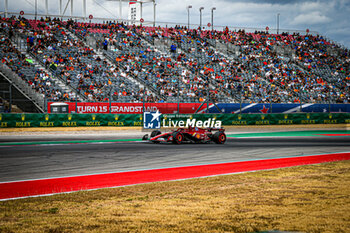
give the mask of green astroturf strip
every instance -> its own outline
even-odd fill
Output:
[[[321,137],[327,137],[324,135],[316,135],[319,134],[349,134],[350,132],[350,131],[342,130],[331,130],[323,131],[325,130],[321,131],[301,131],[281,132],[272,132],[252,133],[232,134],[227,134],[227,137],[243,138],[246,137],[303,137],[307,136],[312,137],[310,136]]]
[[[33,142],[10,142],[0,143],[0,146],[23,145],[34,145],[61,144],[72,144],[91,143],[95,143],[122,142],[143,141],[141,140],[143,139],[116,139],[114,140],[85,140],[67,141],[51,141]]]

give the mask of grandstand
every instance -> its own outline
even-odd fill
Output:
[[[349,49],[341,47],[319,35],[303,35],[295,33],[270,34],[266,32],[246,32],[242,30],[231,31],[227,28],[221,31],[192,29],[178,26],[172,27],[155,27],[136,25],[128,25],[116,22],[94,23],[78,22],[72,20],[62,21],[56,17],[36,20],[13,16],[9,18],[1,18],[0,45],[1,63],[0,68],[2,80],[9,82],[34,107],[30,108],[23,107],[23,111],[46,112],[48,101],[122,102],[127,103],[158,102],[170,102],[199,103],[209,99],[215,102],[231,103],[350,103],[350,56]],[[5,95],[1,95],[3,101],[9,101]]]

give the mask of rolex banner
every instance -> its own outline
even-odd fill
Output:
[[[233,125],[284,125],[307,124],[350,124],[350,113],[294,113],[292,114],[163,114],[159,117],[161,128],[172,128],[192,126],[199,127],[217,127]],[[129,126],[143,126],[143,121],[142,114],[0,114],[0,128],[27,127],[68,127],[87,126],[91,127],[106,126],[118,127]]]

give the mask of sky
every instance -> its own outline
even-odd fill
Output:
[[[211,20],[211,8],[215,6],[214,17],[214,26],[221,31],[224,26],[239,28],[255,28],[262,30],[269,26],[270,31],[277,28],[277,14],[279,14],[279,25],[280,31],[291,30],[299,30],[304,33],[306,29],[317,32],[331,40],[350,48],[350,0],[211,0],[172,0],[156,0],[156,22],[167,22],[168,25],[182,24],[187,26],[188,18],[187,6],[192,5],[190,12],[190,23],[199,25],[200,19],[199,7],[204,7],[202,14],[202,25],[207,25]],[[92,15],[95,17],[119,18],[119,2],[103,0],[86,0],[87,4],[87,15]],[[34,13],[34,4],[35,0],[8,0],[9,7],[9,12],[19,12],[22,10],[26,13]],[[143,4],[142,17],[146,21],[153,21],[153,3]],[[49,4],[49,13],[54,14],[59,14],[59,0],[48,0]],[[74,0],[74,15],[82,16],[82,4],[83,0]],[[39,13],[45,13],[45,0],[37,0]],[[128,11],[128,4],[123,2],[122,13],[122,18],[126,20]],[[0,11],[4,11],[5,0],[0,0]],[[70,15],[70,7],[68,5],[66,15]],[[64,8],[68,0],[62,0]]]

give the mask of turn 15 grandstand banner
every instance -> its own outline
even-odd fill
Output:
[[[302,104],[265,104],[249,103],[245,104],[233,103],[218,103],[217,105],[222,113],[232,113],[236,114],[241,113],[260,113],[264,114],[271,113],[288,113],[303,112],[307,113],[318,112],[345,112],[350,113],[350,104],[312,104],[308,103]],[[84,113],[101,113],[124,114],[141,114],[143,105],[142,103],[111,103],[111,108],[109,103],[89,102],[66,102],[69,106],[69,112]],[[154,112],[158,111],[164,114],[172,114],[177,113],[178,107],[178,103],[145,103],[145,112]],[[184,114],[193,114],[201,105],[201,103],[179,103],[179,113]],[[208,113],[220,113],[218,109],[211,102],[208,106]],[[207,104],[204,104],[198,112],[199,113],[206,113],[207,109]],[[48,113],[51,113],[50,105],[54,102],[48,102]]]
[[[87,102],[77,102],[79,103],[71,102],[66,102],[69,106],[69,112],[84,113],[101,113],[124,114],[142,114],[143,103],[111,103],[111,108],[109,103]],[[176,103],[145,103],[145,111],[152,112],[158,111],[165,114],[172,114],[177,112],[178,104]],[[200,107],[201,103],[180,103],[179,105],[181,113],[186,114],[193,114]],[[51,109],[50,107],[53,102],[48,102],[48,113],[51,113]],[[201,109],[205,109],[204,107]]]

